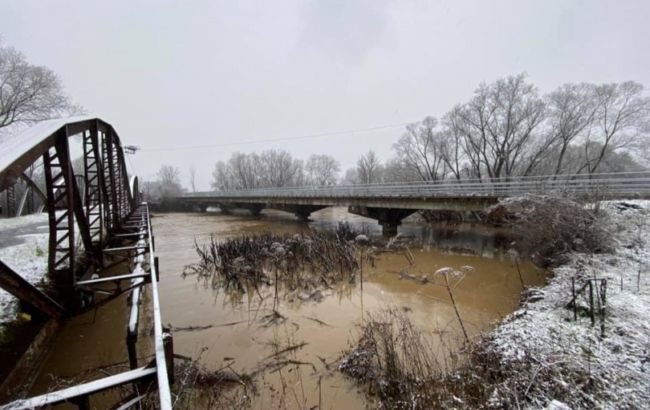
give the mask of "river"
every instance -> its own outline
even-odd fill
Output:
[[[546,275],[526,260],[515,263],[505,250],[512,240],[507,232],[476,225],[433,226],[407,221],[398,229],[401,235],[413,238],[418,245],[410,245],[411,258],[404,253],[378,253],[373,267],[368,261],[363,265],[363,292],[358,280],[319,292],[318,297],[281,298],[277,310],[284,318],[271,324],[268,318],[273,311],[273,298],[253,293],[238,296],[211,286],[193,276],[181,276],[185,266],[199,261],[193,245],[208,242],[211,235],[221,241],[234,237],[264,233],[293,234],[315,229],[334,229],[339,222],[346,221],[356,230],[379,237],[382,233],[375,221],[347,213],[345,208],[328,208],[312,214],[312,221],[307,224],[286,213],[266,210],[260,217],[252,217],[247,212],[228,214],[217,212],[155,214],[152,220],[161,277],[159,284],[163,321],[174,329],[174,348],[176,354],[196,359],[207,370],[227,369],[242,376],[253,374],[254,391],[231,386],[218,393],[232,401],[218,403],[222,407],[283,408],[360,408],[368,404],[368,395],[337,370],[343,352],[351,348],[359,338],[361,324],[391,307],[403,312],[434,340],[433,347],[443,357],[450,357],[462,339],[461,329],[447,290],[433,273],[445,266],[466,273],[455,279],[453,290],[462,320],[470,337],[490,330],[495,323],[517,307],[523,285],[541,285]],[[126,370],[125,328],[127,309],[125,298],[118,298],[102,308],[65,321],[56,337],[31,394],[42,393],[52,388],[53,381],[62,386],[69,384],[71,378],[83,372],[95,371],[96,378],[108,370]],[[150,327],[141,326],[138,351],[143,363],[150,359]],[[209,399],[192,397],[189,408],[215,407]],[[115,400],[120,392],[93,397],[93,405]],[[422,282],[424,275],[431,280]]]
[[[269,232],[293,234],[311,229],[332,229],[339,221],[346,221],[358,230],[379,236],[380,230],[375,221],[350,214],[343,208],[329,208],[313,214],[308,226],[287,213],[268,211],[258,218],[246,214],[196,213],[158,214],[153,220],[157,249],[160,258],[162,310],[164,321],[179,329],[174,334],[175,352],[188,357],[199,357],[202,365],[211,370],[228,368],[239,374],[256,373],[256,392],[250,402],[253,408],[312,408],[320,403],[323,408],[360,408],[366,404],[365,395],[349,380],[336,370],[342,352],[350,348],[359,336],[360,324],[388,307],[400,308],[427,333],[438,335],[436,347],[443,354],[454,348],[462,333],[446,288],[436,280],[426,283],[415,280],[444,267],[467,271],[454,289],[461,317],[470,335],[488,331],[495,322],[514,310],[519,302],[522,279],[526,285],[538,285],[544,282],[544,274],[527,261],[519,261],[519,270],[503,248],[511,240],[506,233],[483,227],[460,225],[452,227],[433,227],[407,222],[400,227],[400,233],[421,240],[423,245],[411,249],[414,264],[402,253],[380,253],[374,267],[364,264],[363,292],[358,283],[341,285],[335,289],[322,292],[322,300],[294,298],[281,300],[278,310],[287,320],[270,326],[265,318],[272,310],[272,298],[261,299],[254,293],[238,298],[220,289],[214,289],[192,276],[181,277],[184,266],[198,261],[193,243],[204,243],[213,235],[218,239]],[[296,345],[303,346],[283,356],[296,363],[273,371],[257,373],[267,362],[276,361],[278,352]]]

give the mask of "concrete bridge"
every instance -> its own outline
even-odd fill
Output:
[[[382,227],[384,235],[394,235],[402,220],[418,210],[449,211],[484,211],[504,198],[529,194],[550,195],[588,199],[622,199],[650,197],[650,172],[635,172],[564,176],[511,177],[506,179],[476,180],[452,180],[421,182],[317,187],[271,188],[189,193],[175,199],[191,205],[204,212],[211,205],[225,210],[240,208],[249,210],[253,215],[258,215],[265,207],[293,213],[302,220],[308,220],[311,213],[330,206],[347,206],[349,212],[377,220]]]

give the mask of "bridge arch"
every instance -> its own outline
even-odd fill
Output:
[[[116,229],[139,202],[137,178],[132,178],[129,182],[122,144],[119,136],[111,124],[94,116],[75,117],[42,121],[20,132],[0,137],[0,191],[10,191],[18,181],[24,181],[27,186],[39,195],[47,211],[49,224],[48,271],[57,288],[70,288],[79,275],[75,272],[77,258],[76,235],[80,236],[83,246],[83,255],[87,261],[99,263],[101,250],[109,233]],[[41,190],[36,182],[26,175],[25,171],[34,164],[42,164],[45,189]],[[76,142],[81,141],[82,170],[74,174],[71,141],[74,136]],[[25,196],[23,197],[16,213],[21,213]]]

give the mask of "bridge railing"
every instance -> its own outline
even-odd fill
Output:
[[[421,181],[357,185],[342,185],[313,187],[307,186],[293,187],[244,189],[237,190],[187,193],[184,198],[219,197],[227,198],[280,197],[398,197],[504,197],[528,194],[559,195],[577,195],[598,194],[623,196],[650,195],[650,172],[630,172],[626,173],[608,173],[585,175],[570,175],[515,177],[488,179]]]

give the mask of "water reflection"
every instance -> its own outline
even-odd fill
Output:
[[[489,329],[493,323],[516,308],[522,287],[515,267],[499,247],[511,241],[505,233],[469,225],[428,227],[406,221],[398,230],[402,235],[411,236],[424,246],[411,246],[411,257],[401,253],[377,253],[374,266],[364,262],[362,292],[358,282],[342,284],[323,290],[317,299],[299,293],[286,293],[276,306],[269,288],[246,292],[236,297],[209,283],[181,277],[184,266],[198,261],[193,242],[206,243],[212,234],[221,240],[230,237],[271,232],[291,234],[314,229],[333,229],[340,221],[347,221],[356,228],[371,235],[382,235],[376,221],[347,213],[344,208],[331,208],[314,213],[309,225],[299,222],[290,214],[268,211],[258,218],[245,213],[167,214],[153,219],[163,278],[160,283],[163,317],[176,328],[198,328],[204,330],[176,332],[175,349],[182,355],[195,356],[207,347],[201,361],[207,368],[221,368],[226,357],[233,360],[238,372],[259,375],[258,395],[253,400],[253,408],[285,407],[307,408],[317,405],[321,399],[327,408],[363,408],[366,398],[336,370],[341,353],[357,339],[359,327],[364,320],[390,306],[403,310],[415,324],[438,338],[434,345],[435,349],[448,349],[462,334],[446,289],[433,274],[444,266],[459,270],[466,265],[473,268],[454,290],[460,313],[471,336]],[[260,372],[265,367],[278,365],[274,352],[295,344],[302,346],[285,359],[309,365],[286,368],[272,373]],[[522,278],[527,285],[541,284],[545,276],[524,260],[521,264]],[[295,394],[300,400],[288,400],[277,393]],[[417,280],[429,276],[431,281]]]

